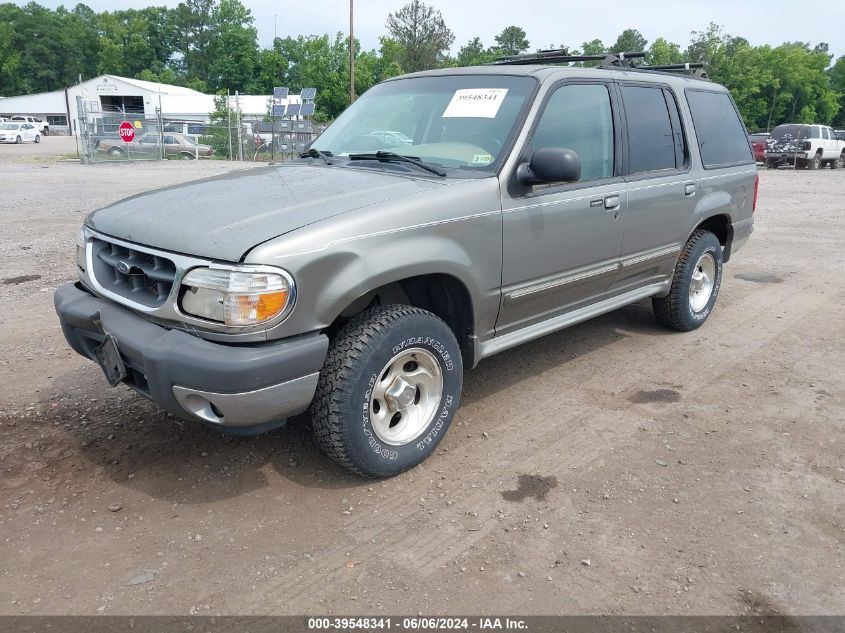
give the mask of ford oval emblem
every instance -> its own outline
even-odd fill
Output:
[[[117,271],[123,274],[128,274],[130,270],[130,265],[123,261],[119,261],[116,266]]]

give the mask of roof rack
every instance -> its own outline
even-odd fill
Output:
[[[633,62],[646,56],[646,52],[621,52],[598,55],[570,55],[567,48],[542,50],[533,53],[500,57],[494,60],[490,65],[507,65],[550,64],[592,61],[601,61],[600,68],[609,69],[621,68],[646,71],[667,72],[683,71],[696,78],[708,79],[702,63],[685,63],[647,66],[649,65],[638,66]]]
[[[490,63],[494,65],[519,65],[543,63],[561,63],[595,61],[602,61],[601,67],[632,67],[631,60],[645,57],[645,52],[619,52],[610,54],[592,55],[570,55],[567,48],[541,50],[534,53],[500,57]]]
[[[699,62],[692,63],[684,63],[648,66],[641,66],[637,69],[665,72],[683,71],[697,78],[704,79],[708,78],[706,71],[704,69],[704,64]]]

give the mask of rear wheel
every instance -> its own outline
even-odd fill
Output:
[[[845,153],[838,156],[835,160],[831,161],[830,165],[831,169],[845,168]]]
[[[653,299],[653,308],[658,321],[670,328],[680,331],[690,331],[701,326],[711,313],[719,292],[721,282],[723,257],[721,244],[714,234],[705,230],[696,230],[684,246],[676,266],[670,292],[666,297]]]
[[[20,144],[22,143],[22,139],[21,136],[17,136],[15,142],[15,144]]]
[[[40,143],[41,137],[40,135],[36,135],[34,141],[36,144],[39,143]]]
[[[351,472],[366,477],[390,477],[417,465],[431,455],[447,430],[458,407],[462,383],[462,364],[459,346],[450,328],[434,314],[421,309],[403,305],[385,305],[366,310],[354,318],[339,331],[332,341],[311,409],[312,426],[316,444],[326,455]]]
[[[812,170],[816,170],[821,167],[822,161],[821,155],[817,153],[817,154],[808,161],[808,169]]]
[[[195,154],[188,152],[180,152],[179,157],[183,159],[192,160],[195,158]]]

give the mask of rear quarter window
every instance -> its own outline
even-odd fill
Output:
[[[710,168],[754,163],[753,157],[744,127],[735,106],[727,93],[687,89],[686,94],[704,168]]]

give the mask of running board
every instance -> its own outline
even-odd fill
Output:
[[[535,339],[606,313],[642,299],[666,293],[672,282],[671,278],[664,282],[653,284],[616,296],[604,300],[546,320],[504,335],[498,336],[478,344],[476,351],[476,362],[480,360]]]

